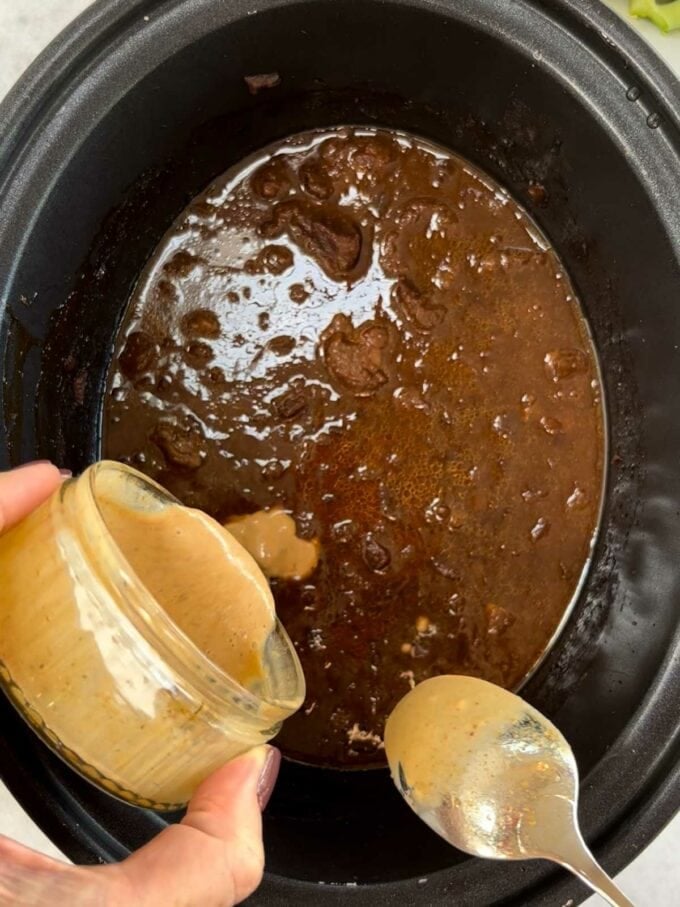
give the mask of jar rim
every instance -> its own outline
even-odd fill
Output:
[[[251,719],[262,719],[269,723],[282,720],[298,708],[304,698],[304,677],[295,648],[275,612],[272,634],[282,635],[290,656],[293,662],[297,688],[294,697],[286,701],[271,698],[253,693],[207,656],[170,616],[146,585],[127,559],[110,531],[98,500],[97,477],[104,470],[121,473],[134,480],[146,491],[164,502],[184,507],[185,505],[153,479],[126,464],[103,459],[88,467],[80,477],[72,480],[82,485],[87,494],[88,502],[101,531],[101,539],[114,563],[124,566],[127,574],[134,577],[137,591],[143,599],[144,610],[154,619],[152,623],[143,619],[135,604],[124,608],[126,616],[145,637],[153,636],[167,663],[182,661],[178,673],[200,690],[200,694],[219,706],[224,704],[225,696],[220,694],[221,689],[227,694],[230,702]],[[167,640],[178,648],[179,652],[168,650]],[[79,483],[79,478],[85,479],[85,483]]]

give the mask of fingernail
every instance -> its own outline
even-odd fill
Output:
[[[264,811],[272,794],[278,776],[281,759],[281,753],[276,747],[267,746],[268,752],[258,780],[257,791],[257,797],[260,810]]]
[[[16,470],[20,470],[38,465],[47,465],[45,464],[51,465],[51,461],[47,459],[43,459],[41,460],[37,460],[28,462],[15,467]]]
[[[69,469],[65,469],[59,468],[59,472],[62,478],[66,479],[72,477],[72,471]]]

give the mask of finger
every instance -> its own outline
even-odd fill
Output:
[[[116,867],[107,867],[93,871],[114,876],[121,903],[133,903],[142,907],[160,907],[171,903],[175,907],[229,907],[240,902],[253,892],[261,880],[264,863],[261,810],[273,785],[280,761],[279,751],[268,746],[258,748],[224,766],[204,782],[193,797],[186,816],[180,824],[170,826],[148,844]]]
[[[104,907],[109,902],[105,879],[85,870],[65,864],[45,856],[6,838],[0,836],[0,907],[44,907],[49,904],[64,903],[71,907]]]
[[[45,501],[60,484],[63,480],[63,476],[57,467],[49,462],[33,464],[0,474],[0,532],[9,529]]]

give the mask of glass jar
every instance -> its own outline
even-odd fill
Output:
[[[47,744],[83,776],[111,794],[142,807],[169,811],[185,804],[199,783],[227,760],[274,737],[284,719],[298,709],[304,698],[304,677],[295,650],[274,613],[266,614],[267,586],[258,600],[264,602],[260,674],[250,683],[229,674],[195,644],[196,634],[184,632],[150,591],[138,563],[135,571],[121,549],[127,519],[139,538],[143,519],[178,514],[195,516],[190,528],[195,554],[163,565],[163,577],[181,600],[190,602],[195,584],[206,580],[198,566],[202,555],[227,532],[208,517],[183,507],[158,485],[129,467],[104,461],[89,468],[79,478],[68,480],[45,504],[0,539],[0,682],[17,708]],[[252,645],[242,628],[226,582],[211,593],[212,606],[192,612],[193,623],[218,618],[231,629],[232,614],[244,646]],[[114,533],[110,509],[103,507],[103,498],[117,505],[119,518]]]

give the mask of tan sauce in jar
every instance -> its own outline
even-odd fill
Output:
[[[209,659],[244,687],[251,688],[263,680],[263,647],[273,629],[275,617],[273,598],[266,581],[254,560],[230,533],[200,511],[173,505],[156,512],[140,512],[121,506],[114,500],[105,498],[98,503],[108,529],[124,557],[148,591],[178,626]]]
[[[0,680],[11,698],[41,737],[72,766],[104,789],[138,805],[163,809],[185,804],[201,780],[231,758],[272,737],[280,721],[298,707],[304,694],[301,686],[298,701],[271,701],[261,693],[269,688],[269,641],[277,624],[269,584],[247,551],[219,524],[206,515],[169,501],[160,507],[123,489],[129,477],[112,464],[99,464],[105,468],[96,474],[96,506],[87,484],[87,475],[67,483],[45,504],[0,539]],[[164,624],[161,608],[173,621]]]

